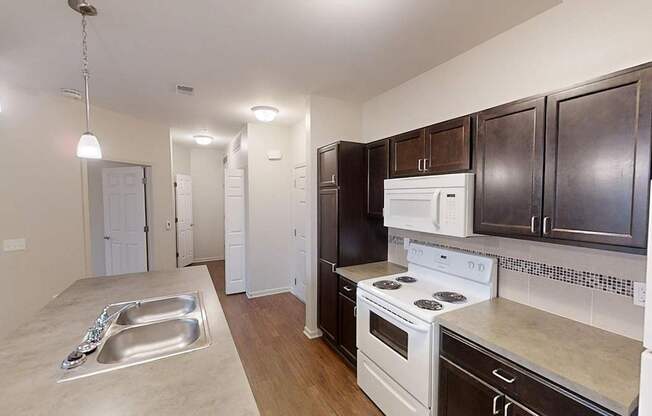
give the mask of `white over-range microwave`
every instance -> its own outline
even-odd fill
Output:
[[[466,237],[473,235],[474,173],[460,173],[444,175],[389,179],[384,181],[384,225],[388,227],[449,236]]]

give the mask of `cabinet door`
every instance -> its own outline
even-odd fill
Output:
[[[451,173],[471,170],[471,155],[470,151],[471,131],[471,116],[467,116],[448,121],[431,126],[426,129],[426,168],[428,172],[432,174],[445,173]]]
[[[383,216],[384,196],[384,180],[389,177],[389,148],[388,139],[368,144],[366,148],[366,161],[367,181],[366,194],[367,192],[366,205],[367,215],[380,218]]]
[[[652,108],[652,70],[647,69],[604,80],[548,96],[544,208],[544,236],[561,239],[636,247],[646,247],[647,218],[650,172],[650,143]]]
[[[318,183],[319,187],[330,187],[337,186],[338,162],[338,146],[337,143],[320,148],[318,151]]]
[[[338,189],[327,188],[319,190],[318,213],[318,254],[319,258],[323,259],[335,264],[338,264]]]
[[[528,410],[522,406],[508,399],[505,405],[503,416],[532,416],[536,414]]]
[[[509,104],[479,113],[478,120],[476,150],[476,178],[474,232],[487,234],[540,236],[540,220],[542,208],[545,111],[545,97],[524,102]]]
[[[352,363],[356,362],[357,349],[356,346],[356,318],[355,314],[356,302],[350,299],[346,295],[339,293],[339,344],[340,350]]]
[[[425,159],[425,129],[421,129],[405,133],[390,139],[391,147],[391,166],[390,171],[391,177],[413,176],[422,174],[424,172],[423,165],[423,159]]]
[[[335,346],[337,345],[338,323],[338,276],[334,271],[335,267],[329,262],[319,258],[318,271],[318,327],[322,330],[324,338]]]
[[[440,358],[439,403],[439,416],[490,416],[502,414],[502,410],[504,405],[504,396],[498,391],[490,387],[465,371],[450,363],[446,359]]]

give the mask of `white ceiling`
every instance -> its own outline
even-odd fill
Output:
[[[354,101],[364,101],[445,61],[557,4],[560,0],[190,0],[93,0],[100,15],[91,19],[89,41],[92,98],[95,104],[168,125],[175,139],[188,140],[202,129],[207,129],[223,144],[236,134],[242,124],[254,120],[249,108],[255,105],[273,105],[281,110],[277,123],[297,122],[305,112],[305,97],[309,94],[319,94]],[[0,79],[22,87],[57,91],[63,87],[80,89],[80,17],[69,8],[66,0],[3,1],[0,7]],[[192,97],[175,95],[176,83],[194,86],[197,93]]]

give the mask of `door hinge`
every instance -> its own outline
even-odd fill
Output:
[[[175,217],[175,223],[178,223],[178,219],[179,218]]]
[[[297,236],[296,227],[294,230],[294,236],[296,237]]]
[[[294,283],[295,287],[297,283],[297,279],[295,278],[294,278]]]
[[[174,187],[176,188],[178,186],[177,182],[174,182]]]
[[[179,257],[179,253],[177,251],[176,255],[177,259]]]
[[[142,183],[145,184],[147,183],[147,180],[144,176],[142,179]]]
[[[147,233],[149,232],[149,228],[146,224],[146,226],[144,226],[144,232]]]

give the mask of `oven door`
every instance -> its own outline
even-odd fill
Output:
[[[426,407],[430,407],[432,332],[432,325],[416,319],[372,295],[359,289],[357,296],[357,347],[373,362]]]

